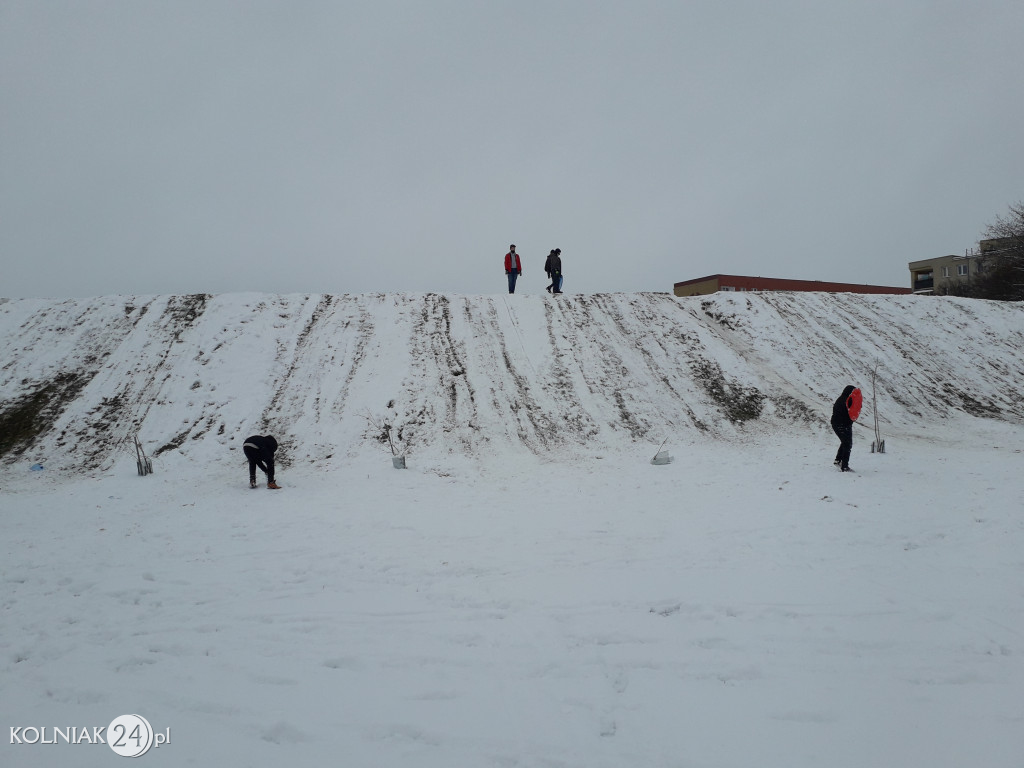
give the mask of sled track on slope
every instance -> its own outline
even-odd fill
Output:
[[[474,441],[465,430],[459,428],[464,424],[472,429],[477,419],[476,393],[468,379],[464,348],[452,338],[451,304],[446,296],[435,294],[426,294],[413,321],[410,349],[413,374],[405,383],[405,389],[411,408],[397,435],[404,445],[411,448],[430,438],[430,425],[439,426],[448,437],[457,441],[465,451],[472,452]],[[440,414],[432,403],[443,402],[444,412]],[[432,398],[431,392],[441,396]]]
[[[495,398],[494,407],[499,414],[510,407],[516,418],[516,439],[537,456],[563,442],[558,425],[539,402],[531,387],[530,379],[516,368],[506,340],[507,336],[499,318],[496,306],[492,302],[488,314],[491,330],[498,343],[504,372],[511,380],[515,395],[506,403]],[[536,371],[516,326],[514,332],[523,350],[524,358],[537,379]],[[512,324],[516,322],[503,297]]]

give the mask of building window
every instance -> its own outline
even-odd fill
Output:
[[[950,267],[945,266],[941,268],[942,272],[942,277],[947,278],[951,276],[951,272]]]
[[[969,273],[969,266],[965,264],[961,265],[958,265],[957,270],[957,274],[960,276],[967,276]]]
[[[722,286],[720,290],[726,292],[732,292],[736,290],[736,288],[735,287],[727,286]]]

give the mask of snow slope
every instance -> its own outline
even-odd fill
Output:
[[[624,294],[562,297],[448,297],[432,295],[146,297],[0,303],[0,413],[34,417],[8,448],[0,491],[0,766],[101,766],[120,759],[106,746],[10,744],[10,727],[104,726],[123,713],[140,713],[172,740],[139,758],[153,765],[556,766],[990,766],[1024,766],[1024,495],[1020,382],[1024,380],[1024,307],[938,298],[771,294],[693,299]],[[862,421],[871,424],[870,371],[877,363],[887,454],[870,454],[871,429],[856,432],[851,476],[831,467],[837,442],[823,420],[844,383],[860,384],[868,395]],[[278,474],[284,491],[248,490],[239,442],[268,429],[280,437],[291,460]],[[395,471],[369,419],[393,418],[411,469]],[[121,440],[136,430],[155,457],[156,474],[141,479]],[[648,460],[666,437],[675,462],[653,467]]]
[[[366,449],[371,422],[391,421],[405,451],[432,461],[448,453],[485,460],[523,449],[537,455],[588,456],[639,441],[659,443],[666,438],[684,442],[786,428],[803,422],[821,429],[832,402],[846,383],[858,384],[870,395],[870,373],[878,365],[880,415],[896,434],[926,432],[963,413],[1020,422],[1024,419],[1024,306],[932,297],[775,293],[679,299],[663,294],[608,294],[550,297],[413,295],[289,296],[246,295],[149,297],[59,301],[6,301],[0,307],[0,403],[46,402],[35,421],[41,433],[8,449],[6,458],[30,458],[56,470],[82,463],[108,468],[124,438],[136,432],[158,459],[171,452],[206,464],[239,460],[239,442],[251,433],[275,433],[285,462],[316,462]],[[870,404],[862,422],[871,424]]]

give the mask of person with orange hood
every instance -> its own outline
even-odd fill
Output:
[[[844,472],[853,471],[849,465],[849,461],[852,448],[852,424],[858,418],[862,404],[862,396],[860,390],[851,385],[847,385],[834,405],[831,420],[831,426],[840,440],[840,446],[834,462]]]

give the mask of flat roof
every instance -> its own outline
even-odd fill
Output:
[[[947,260],[966,260],[977,258],[977,254],[950,254],[952,255],[939,256],[911,262],[908,263],[908,269],[922,268],[930,265],[936,262]]]
[[[786,285],[792,286],[812,284],[833,289],[845,287],[853,289],[868,288],[892,290],[910,290],[902,286],[882,286],[867,284],[844,283],[793,278],[792,279],[722,274],[714,274],[703,277],[674,283],[674,287],[679,287],[714,280],[720,281],[729,279],[747,281],[755,281],[762,285],[772,285],[784,290]]]

